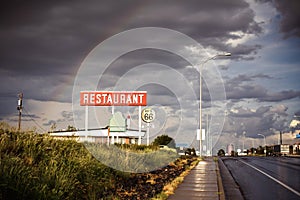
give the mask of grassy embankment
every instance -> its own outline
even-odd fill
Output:
[[[173,169],[172,177],[167,174],[165,178],[157,177],[153,183],[148,179],[153,180],[154,173],[133,174],[115,170],[102,164],[92,156],[83,144],[68,140],[63,141],[59,140],[55,140],[46,135],[37,134],[30,132],[18,132],[6,126],[0,126],[0,199],[103,199],[120,199],[127,198],[129,194],[137,197],[144,196],[141,193],[147,194],[147,198],[151,198],[161,191],[163,186],[157,187],[158,180],[163,180],[159,185],[164,185],[176,178],[178,169],[184,170],[186,167],[185,161],[177,161],[173,163],[173,167],[167,166],[168,168],[161,170]],[[120,190],[120,186],[128,184],[133,181],[137,181],[140,183],[125,190]],[[156,194],[142,190],[147,186],[150,192],[154,190],[150,188],[156,187]]]

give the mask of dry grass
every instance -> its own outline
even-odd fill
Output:
[[[185,176],[187,176],[190,172],[198,163],[201,159],[199,157],[197,160],[193,161],[189,167],[171,182],[168,184],[164,186],[163,191],[154,198],[151,199],[154,200],[163,200],[167,199],[170,195],[174,194],[175,189],[183,182]],[[189,160],[185,159],[181,161],[182,166],[183,165],[186,165],[188,161]]]

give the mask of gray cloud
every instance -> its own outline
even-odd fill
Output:
[[[78,68],[86,55],[99,43],[105,39],[121,31],[132,28],[148,26],[159,26],[177,30],[191,36],[205,46],[224,51],[230,47],[224,42],[231,38],[238,38],[230,32],[238,31],[255,34],[261,32],[261,28],[254,20],[254,12],[250,9],[248,4],[241,0],[226,2],[218,0],[209,1],[201,4],[197,1],[189,1],[188,3],[181,1],[149,1],[142,2],[138,1],[50,1],[44,2],[32,0],[27,2],[15,0],[2,4],[0,11],[0,40],[1,44],[0,51],[0,78],[10,86],[1,85],[0,96],[7,96],[7,93],[14,94],[23,91],[27,98],[45,101],[50,100],[64,102],[71,102],[70,94],[61,91],[72,91],[72,83]],[[131,53],[115,61],[106,73],[115,78],[105,82],[107,87],[113,86],[116,79],[134,66],[152,61],[170,66],[177,69],[182,68],[187,65],[184,60],[166,52],[150,50],[144,50]],[[251,46],[243,45],[232,49],[240,59],[260,48],[259,46]]]
[[[281,12],[281,18],[282,16],[281,23],[281,31],[286,34],[287,37],[293,35],[300,37],[300,15],[299,10],[300,6],[300,2],[297,0],[283,1],[277,0],[273,2],[275,2],[275,5],[278,11]]]
[[[241,74],[237,76],[230,79],[227,78],[227,80],[225,83],[226,93],[227,99],[232,100],[237,100],[249,98],[257,99],[259,101],[264,102],[262,101],[269,102],[278,102],[295,98],[299,98],[300,96],[300,91],[291,90],[274,92],[272,93],[262,86],[253,82],[257,79],[274,79],[271,76],[263,74],[249,75]]]
[[[132,28],[151,26],[174,29],[190,36],[207,48],[222,52],[227,51],[232,53],[231,59],[237,61],[254,59],[263,47],[261,44],[249,43],[242,42],[234,47],[227,43],[230,39],[242,39],[245,34],[258,36],[263,33],[261,24],[255,21],[255,13],[244,0],[233,0],[229,1],[217,0],[203,1],[193,0],[185,1],[173,0],[160,1],[156,0],[148,1],[133,0],[115,1],[108,0],[72,1],[61,1],[13,0],[2,3],[0,9],[0,78],[4,84],[0,84],[0,96],[1,112],[0,119],[10,115],[16,116],[16,94],[23,90],[25,99],[33,99],[43,101],[71,102],[72,86],[76,72],[86,56],[98,44],[113,35]],[[248,98],[263,102],[278,102],[299,97],[299,91],[291,90],[270,92],[262,85],[257,84],[256,80],[274,79],[274,77],[264,74],[245,75],[241,74],[232,78],[225,78],[225,85],[227,97],[239,112],[229,114],[230,119],[225,127],[225,131],[241,134],[245,129],[250,136],[255,137],[258,131],[268,131],[270,127],[282,128],[285,122],[284,118],[287,114],[287,107],[261,106],[254,112],[239,106],[238,103]],[[183,59],[170,53],[151,49],[145,49],[141,51],[135,51],[122,56],[109,66],[99,87],[104,88],[113,87],[120,78],[134,67],[146,63],[152,62],[164,64],[180,71],[185,71],[198,96],[199,92],[199,73],[194,69],[187,69],[188,63]],[[179,108],[178,99],[174,94],[165,88],[148,85],[143,88],[149,92],[149,103],[154,104],[161,104],[168,107],[170,113],[176,117]],[[298,35],[298,15],[291,6],[276,0],[274,4],[281,14],[281,31],[288,34],[292,33]],[[72,114],[68,111],[63,111],[54,119],[43,119],[44,126],[50,126],[54,123],[68,123],[72,121]],[[203,84],[203,109],[214,107],[216,102],[210,102],[211,98],[207,86]],[[195,117],[198,111],[189,112],[182,110],[184,116]],[[176,130],[176,124],[165,129],[169,132]],[[224,72],[230,73],[228,66],[221,66]],[[155,76],[156,72],[149,70],[150,75]],[[195,106],[195,101],[188,103]],[[179,83],[174,80],[174,85]]]
[[[59,114],[62,116],[58,116],[57,119],[52,119],[46,121],[48,122],[45,122],[44,121],[43,126],[50,126],[54,124],[59,124],[65,122],[70,122],[68,123],[73,124],[73,112],[69,111],[63,111]],[[45,119],[43,120],[45,121]]]
[[[300,91],[288,90],[286,91],[282,91],[275,93],[268,93],[266,96],[259,99],[260,101],[277,102],[281,101],[295,98],[299,98],[300,96]]]
[[[269,2],[267,3],[272,3],[277,10],[278,10],[280,14],[276,16],[280,21],[280,29],[285,35],[285,37],[289,37],[294,36],[300,37],[300,12],[299,14],[300,2],[297,0],[291,0],[287,1],[277,0],[255,0],[258,2],[264,3]]]
[[[0,38],[2,46],[6,49],[0,49],[1,55],[1,60],[6,64],[0,67],[18,70],[16,71],[24,73],[28,72],[40,74],[38,69],[46,69],[50,73],[56,73],[60,72],[69,73],[74,69],[83,58],[86,53],[98,43],[109,36],[125,29],[144,26],[160,26],[181,31],[193,37],[205,45],[217,48],[228,48],[222,41],[231,38],[238,37],[229,33],[233,31],[241,31],[245,33],[257,33],[261,31],[258,24],[253,20],[254,14],[246,2],[238,0],[227,2],[213,0],[199,5],[199,1],[189,1],[189,3],[184,3],[181,1],[154,1],[142,3],[138,1],[124,1],[116,3],[115,1],[59,1],[43,3],[38,1],[14,1],[5,5],[1,6],[1,14],[2,14],[0,26],[2,33]],[[9,61],[14,58],[14,63]]]
[[[236,107],[231,110],[227,115],[227,116],[223,130],[226,133],[234,133],[238,136],[242,136],[243,132],[246,132],[247,137],[258,138],[257,133],[263,133],[267,135],[272,135],[274,132],[274,130],[278,130],[282,131],[286,129],[288,121],[284,118],[288,115],[287,112],[288,108],[283,105],[278,105],[276,106],[261,106],[256,109],[249,109],[241,107]]]

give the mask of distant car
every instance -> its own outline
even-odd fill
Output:
[[[180,152],[179,150],[178,155],[185,155],[185,152],[181,151]]]
[[[185,155],[196,155],[196,152],[194,148],[187,148],[185,151]]]

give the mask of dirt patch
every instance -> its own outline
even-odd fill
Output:
[[[130,174],[128,178],[120,180],[116,183],[115,191],[112,195],[119,199],[149,199],[154,197],[158,194],[162,192],[165,186],[166,185],[171,182],[183,172],[190,168],[192,162],[197,160],[197,157],[184,157],[179,159],[165,167],[148,173]]]

